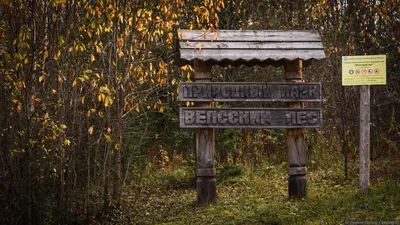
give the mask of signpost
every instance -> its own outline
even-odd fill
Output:
[[[367,193],[370,181],[370,85],[386,85],[386,55],[366,55],[362,56],[342,56],[342,86],[357,85],[361,85],[360,90],[360,161],[359,184],[359,189],[360,193]]]
[[[198,152],[197,187],[199,202],[212,202],[216,199],[215,186],[215,171],[213,159],[213,132],[213,128],[286,128],[289,153],[289,198],[303,198],[307,196],[306,164],[304,146],[304,128],[318,128],[322,126],[322,109],[304,108],[303,102],[321,102],[321,83],[302,83],[302,60],[297,60],[286,64],[284,77],[287,82],[268,83],[254,82],[238,83],[228,82],[208,82],[209,76],[204,76],[205,73],[201,72],[201,68],[197,68],[195,75],[196,82],[180,83],[179,100],[184,101],[198,102],[196,107],[186,107],[180,108],[180,128],[196,128],[196,145],[203,146],[204,152]],[[286,102],[288,108],[210,108],[208,103],[213,101],[226,102]],[[202,136],[198,136],[201,131],[207,132]],[[211,179],[209,182],[203,179]]]
[[[304,109],[304,102],[321,102],[321,83],[305,83],[302,74],[303,66],[309,66],[313,60],[320,60],[325,58],[324,50],[320,35],[314,31],[267,31],[223,30],[208,31],[198,30],[179,30],[175,64],[181,66],[189,64],[194,67],[194,83],[180,83],[179,96],[179,101],[194,102],[197,108],[181,108],[180,113],[181,127],[196,129],[196,162],[197,166],[196,175],[197,198],[199,203],[204,204],[215,202],[217,198],[214,157],[214,128],[249,128],[287,128],[286,137],[289,167],[288,194],[290,198],[300,199],[306,197],[307,192],[305,142],[304,128],[311,127],[321,127],[322,121],[322,113],[320,109]],[[285,67],[283,77],[286,83],[244,83],[212,82],[211,69],[213,65],[226,66],[265,66],[269,65]],[[254,108],[214,108],[212,102],[285,102],[286,108],[276,109]]]

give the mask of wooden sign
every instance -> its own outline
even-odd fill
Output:
[[[214,82],[210,83],[190,82],[180,83],[179,101],[207,102],[215,101],[224,102],[238,102],[242,101],[249,102],[321,102],[321,83],[251,83],[247,82],[243,83],[231,82]]]
[[[318,128],[322,126],[322,113],[321,109],[307,108],[277,108],[273,109],[259,108],[216,108],[184,107],[180,109],[180,127],[183,128]]]

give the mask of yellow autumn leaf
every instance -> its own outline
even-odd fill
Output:
[[[72,87],[75,87],[77,83],[77,82],[76,78],[73,82]]]
[[[168,9],[166,5],[164,5],[162,9],[163,14],[164,13],[167,13],[168,11]]]
[[[53,89],[52,88],[52,92],[54,95],[57,94],[57,90]]]
[[[99,54],[101,54],[101,50],[99,46],[96,46],[96,52]]]
[[[121,59],[124,55],[124,54],[120,49],[118,52],[118,55]]]
[[[186,106],[189,107],[190,106],[190,102],[186,102]]]
[[[176,79],[173,79],[171,83],[173,84],[171,85],[175,85],[176,81]]]
[[[54,55],[53,59],[54,57],[54,60],[58,60],[61,54],[60,50]]]
[[[84,104],[85,98],[85,96],[83,96],[81,100],[81,103]]]
[[[71,144],[70,139],[69,141],[68,139],[64,141],[64,145],[69,146],[70,146],[70,142]]]
[[[108,107],[109,106],[109,102],[107,97],[106,99],[105,97],[104,102],[105,107]]]
[[[92,135],[94,127],[92,125],[88,130],[89,134]]]
[[[19,102],[17,106],[17,111],[20,112],[22,111],[22,106]]]
[[[91,55],[91,60],[92,62],[95,61],[95,56],[93,55]]]
[[[44,75],[43,75],[39,77],[39,82],[42,82],[44,78]]]
[[[110,142],[111,140],[111,136],[104,134],[105,138],[106,138],[106,142]]]

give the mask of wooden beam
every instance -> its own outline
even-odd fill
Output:
[[[287,129],[287,139],[289,162],[289,178],[288,189],[289,198],[294,198],[298,199],[305,198],[307,194],[307,181],[305,176],[306,170],[306,157],[304,147],[305,143],[304,136],[304,129]],[[284,65],[285,74],[284,75],[285,81],[298,83],[302,81],[302,60],[297,60],[295,61],[289,62]],[[303,103],[287,103],[287,108],[302,108],[304,107]],[[297,173],[297,171],[305,171],[301,173]]]
[[[197,128],[196,131],[196,156],[197,162],[196,179],[197,199],[200,204],[206,204],[216,202],[217,197],[216,184],[215,174],[214,153],[214,148],[215,144],[214,137],[214,129],[210,128]],[[195,75],[195,82],[211,82],[211,66],[199,61],[195,61],[194,65]],[[196,103],[196,106],[203,107],[210,107],[210,103],[200,102],[202,103]]]

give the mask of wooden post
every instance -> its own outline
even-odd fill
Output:
[[[197,199],[200,204],[204,204],[211,203],[215,202],[217,198],[216,185],[216,178],[215,180],[216,171],[214,165],[214,148],[215,144],[214,139],[214,129],[210,128],[196,128],[196,149],[197,165],[196,176],[197,178],[196,183],[197,195]],[[203,62],[195,61],[194,65],[195,73],[195,82],[211,82],[211,67]],[[201,107],[210,107],[210,102],[202,102],[200,103],[196,103],[196,106]]]
[[[364,85],[360,87],[360,160],[359,183],[359,192],[363,194],[367,194],[370,182],[370,85]]]
[[[305,142],[304,137],[304,128],[299,129],[297,128],[295,129],[287,129],[287,143],[288,147],[289,169],[289,177],[288,190],[289,198],[296,198],[298,199],[305,198],[307,194],[307,181],[305,176],[307,171],[306,167],[306,159],[304,147]],[[302,82],[302,60],[295,60],[295,61],[284,63],[284,77],[285,81],[292,82]],[[288,103],[287,106],[289,108],[302,108],[304,107],[303,103],[296,102],[294,103]]]

